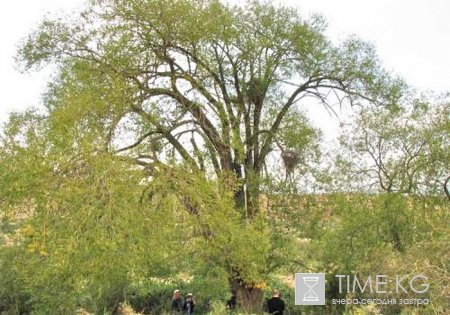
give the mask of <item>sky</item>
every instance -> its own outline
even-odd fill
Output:
[[[361,38],[375,44],[380,58],[387,69],[402,77],[412,86],[422,90],[450,91],[450,0],[379,0],[375,1],[349,0],[276,0],[281,4],[297,7],[305,18],[317,12],[326,18],[328,25],[327,33],[333,41],[338,41],[351,34],[356,34]],[[21,73],[17,71],[14,59],[18,43],[37,26],[44,15],[54,15],[64,12],[69,13],[85,4],[83,0],[16,0],[3,2],[0,6],[0,123],[5,122],[9,112],[22,110],[28,107],[37,106],[41,103],[41,96],[52,73],[51,68],[37,73]],[[316,125],[324,129],[326,134],[331,134],[336,131],[338,120],[329,117],[322,108],[307,108]]]

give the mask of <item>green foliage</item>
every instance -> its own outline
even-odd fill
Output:
[[[353,37],[335,46],[325,36],[325,22],[318,15],[304,21],[296,10],[250,0],[241,6],[229,6],[215,0],[91,0],[86,10],[70,19],[45,20],[21,45],[17,58],[24,71],[55,63],[58,70],[44,98],[45,110],[13,114],[2,131],[0,143],[0,275],[0,310],[11,313],[72,314],[80,307],[97,314],[109,312],[122,301],[140,309],[147,299],[157,297],[156,312],[166,312],[173,288],[195,292],[201,313],[206,312],[210,301],[222,301],[232,280],[240,280],[242,290],[277,285],[291,300],[293,291],[274,278],[302,269],[327,271],[331,275],[341,271],[368,273],[390,265],[386,261],[391,258],[407,269],[414,251],[429,247],[444,254],[447,228],[441,224],[446,218],[444,210],[421,217],[421,211],[442,202],[436,198],[422,203],[403,194],[433,195],[447,168],[448,103],[435,108],[418,100],[412,110],[400,103],[407,88],[403,81],[383,70],[372,45]],[[324,107],[333,102],[382,106],[362,111],[344,147],[336,183],[339,191],[359,191],[350,195],[307,196],[302,203],[297,193],[316,191],[318,179],[332,176],[319,172],[321,134],[296,107],[305,97],[316,97]],[[383,163],[378,163],[378,184],[387,193],[371,196],[360,193],[371,174],[352,177],[366,167],[363,155],[374,153],[364,144],[382,142]],[[285,164],[286,177],[274,162],[288,150],[295,154],[291,168]],[[448,269],[447,263],[435,257],[424,267],[431,276],[435,267]],[[444,309],[442,295],[434,290],[440,308]],[[222,307],[214,303],[212,312],[223,312]],[[273,201],[284,203],[275,208]],[[424,116],[429,126],[421,124]]]
[[[351,124],[344,130],[341,139],[341,146],[337,155],[336,184],[340,189],[349,190],[355,189],[376,192],[382,191],[424,195],[444,195],[444,183],[447,179],[450,166],[448,160],[449,113],[450,109],[448,99],[426,100],[416,99],[402,109],[388,108],[367,108],[358,113]],[[358,155],[358,159],[350,158]]]
[[[150,278],[156,281],[192,277],[190,288],[195,289],[200,298],[219,298],[223,296],[228,285],[230,268],[239,272],[241,277],[249,282],[258,281],[263,277],[266,253],[269,246],[263,221],[241,221],[241,213],[235,212],[231,179],[226,182],[204,180],[204,176],[174,167],[153,174],[150,181],[143,181],[145,171],[112,154],[92,151],[88,143],[73,153],[60,145],[54,145],[49,136],[46,142],[33,143],[34,138],[26,145],[4,142],[2,158],[9,163],[1,163],[4,170],[0,192],[4,219],[15,227],[6,233],[13,243],[10,247],[0,249],[1,265],[16,281],[3,281],[2,299],[7,307],[24,307],[31,303],[36,314],[58,311],[71,313],[80,303],[85,309],[99,313],[113,308],[116,303],[126,299],[133,285]],[[48,120],[43,127],[34,126],[44,137]],[[13,249],[17,257],[12,260],[8,258]],[[29,125],[25,123],[19,130]]]
[[[114,149],[125,122],[131,122],[131,139],[138,139],[133,147],[135,153],[149,155],[145,144],[161,142],[158,146],[168,149],[154,151],[151,157],[166,160],[169,155],[204,170],[206,164],[220,177],[220,171],[234,171],[239,178],[251,173],[251,164],[260,172],[277,139],[287,147],[299,151],[304,159],[310,152],[308,144],[317,139],[317,132],[311,128],[305,119],[297,114],[295,105],[305,97],[317,97],[326,107],[334,99],[326,96],[328,90],[341,101],[348,99],[351,103],[366,102],[395,106],[406,88],[404,83],[383,70],[372,46],[353,37],[336,47],[324,35],[325,23],[319,15],[304,21],[296,10],[257,1],[249,1],[241,6],[229,6],[215,0],[207,1],[181,0],[177,1],[157,0],[122,1],[103,0],[90,2],[90,6],[75,19],[45,20],[40,27],[28,37],[19,50],[18,60],[25,70],[48,63],[57,63],[60,71],[47,96],[47,106],[57,120],[55,136],[66,139],[74,135],[91,135],[90,141]],[[259,186],[258,182],[243,181],[250,186]],[[246,171],[238,172],[237,165]]]
[[[429,297],[434,302],[427,309],[431,312],[446,309],[448,303],[445,299],[448,280],[448,254],[443,244],[448,240],[448,205],[443,198],[425,199],[414,197],[406,197],[399,194],[382,194],[376,195],[356,194],[346,195],[338,194],[328,196],[323,209],[327,218],[319,228],[314,228],[310,235],[310,241],[302,244],[300,258],[306,270],[325,272],[327,276],[327,298],[346,298],[347,296],[339,294],[336,274],[347,274],[358,275],[362,277],[376,274],[405,275],[426,274],[433,288]],[[395,310],[388,308],[381,311],[388,312],[400,312],[400,308]],[[325,213],[331,209],[331,216]]]

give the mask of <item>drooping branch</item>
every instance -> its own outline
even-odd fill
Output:
[[[127,151],[136,147],[139,145],[146,139],[152,135],[160,133],[156,130],[152,130],[144,134],[137,139],[137,141],[130,145],[123,147],[119,149],[115,150],[115,153],[119,153],[122,152]]]
[[[174,129],[167,128],[163,126],[155,120],[153,116],[152,116],[140,107],[138,106],[133,106],[133,111],[137,113],[151,124],[155,126],[157,132],[164,136],[169,143],[173,146],[185,161],[189,164],[197,168],[198,168],[197,164],[195,160],[189,153],[185,147],[170,133]]]

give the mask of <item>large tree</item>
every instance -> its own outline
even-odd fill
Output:
[[[382,69],[372,46],[353,37],[335,46],[326,36],[324,22],[318,15],[304,21],[296,10],[253,1],[241,6],[229,6],[217,1],[183,0],[91,0],[86,10],[72,18],[43,21],[41,26],[21,45],[18,58],[25,70],[49,63],[58,65],[58,73],[45,98],[53,144],[62,144],[76,151],[85,148],[78,139],[84,139],[93,155],[106,153],[145,169],[144,178],[151,180],[153,173],[170,170],[178,163],[194,173],[204,173],[205,180],[234,178],[238,184],[234,192],[235,210],[243,220],[256,220],[260,213],[260,196],[263,177],[272,176],[265,166],[271,154],[282,154],[287,166],[291,168],[302,161],[301,154],[308,150],[315,133],[298,110],[305,98],[312,97],[325,106],[340,103],[386,106],[397,104],[405,89],[405,84]],[[244,292],[244,304],[256,302],[251,296],[251,283],[245,279],[243,266],[235,265],[230,274],[230,281]],[[183,203],[191,216],[198,214],[197,204],[184,197]],[[298,136],[305,141],[285,142],[296,128],[303,130]]]

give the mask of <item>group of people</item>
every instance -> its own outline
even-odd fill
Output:
[[[171,308],[173,314],[185,314],[189,315],[194,314],[195,301],[192,293],[187,294],[184,303],[182,299],[180,290],[174,290],[172,301]],[[274,315],[283,315],[285,308],[285,302],[281,299],[279,289],[272,289],[272,296],[267,302],[266,308],[269,314]],[[229,301],[227,301],[227,309],[232,311],[238,307],[237,300],[235,293]]]
[[[195,301],[192,293],[187,294],[186,298],[184,302],[182,300],[180,290],[176,289],[178,290],[175,290],[173,295],[171,309],[172,309],[172,313],[176,314],[180,314],[183,313],[189,315],[194,314]]]

